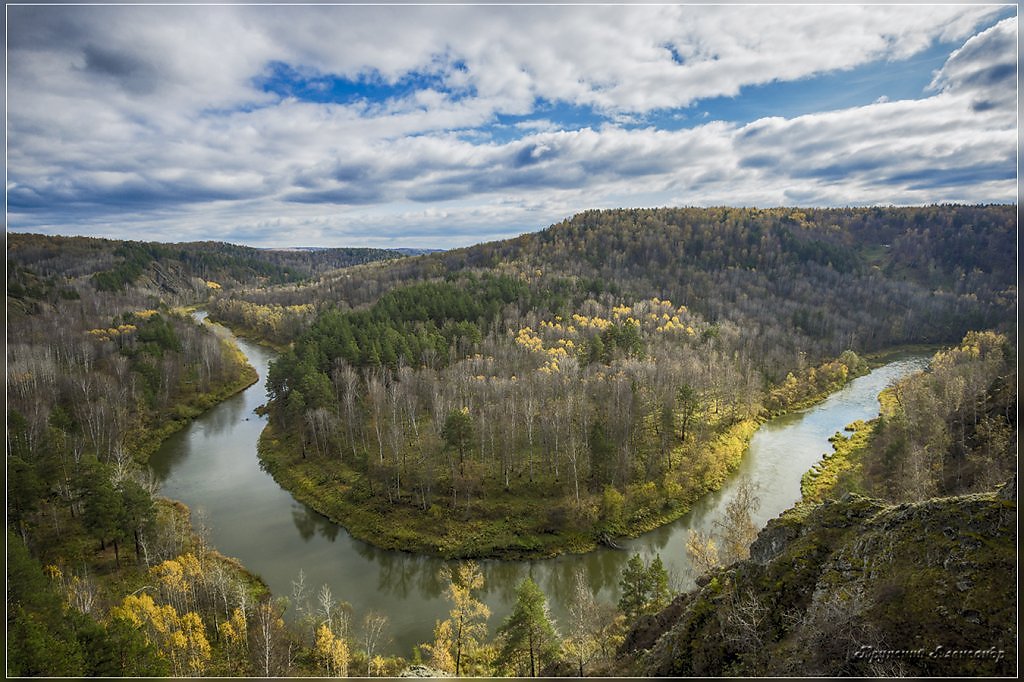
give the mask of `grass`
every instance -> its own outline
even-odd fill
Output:
[[[828,498],[834,498],[842,480],[858,479],[861,466],[861,457],[868,447],[874,432],[877,420],[867,421],[858,420],[844,428],[852,434],[848,437],[836,432],[829,440],[833,447],[833,452],[825,454],[822,460],[811,467],[801,478],[801,492],[804,502],[821,502]]]

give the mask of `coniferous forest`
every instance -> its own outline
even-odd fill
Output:
[[[798,209],[678,208],[589,211],[520,238],[419,255],[374,249],[260,250],[219,243],[163,244],[7,234],[7,673],[14,676],[396,675],[412,665],[454,675],[869,675],[942,674],[949,668],[855,656],[862,641],[884,641],[897,648],[938,639],[1015,642],[1016,492],[1016,206],[941,205],[911,208]],[[277,353],[265,380],[267,421],[257,456],[281,486],[361,539],[378,546],[452,559],[440,581],[450,612],[412,654],[385,647],[386,613],[355,613],[329,591],[289,602],[216,547],[184,505],[161,497],[147,460],[165,438],[211,407],[259,380],[234,341],[193,315],[199,308],[237,334],[267,345]],[[514,587],[514,609],[499,622],[479,596],[485,581],[477,560],[549,557],[609,546],[676,520],[728,480],[762,422],[819,402],[902,347],[930,353],[930,366],[883,391],[881,415],[833,438],[834,451],[802,478],[803,501],[759,533],[749,519],[757,499],[739,496],[718,536],[693,535],[687,549],[704,574],[691,592],[672,585],[660,559],[631,558],[619,579],[618,603],[598,601],[580,576],[562,622],[553,622],[542,587],[529,578]],[[1013,674],[1015,653],[965,663],[965,674]]]

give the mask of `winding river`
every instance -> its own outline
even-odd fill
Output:
[[[151,459],[151,467],[162,482],[161,495],[189,504],[195,525],[205,527],[214,546],[224,554],[238,558],[247,568],[261,576],[275,595],[291,597],[301,569],[311,604],[321,585],[329,585],[335,599],[350,602],[357,622],[372,610],[388,616],[389,652],[409,657],[415,644],[431,641],[434,622],[447,616],[448,607],[437,575],[444,561],[436,558],[381,550],[351,537],[345,530],[296,500],[259,467],[255,445],[266,420],[253,412],[266,399],[263,380],[274,352],[239,338],[236,342],[260,374],[260,382],[217,406],[168,439]],[[910,354],[857,379],[815,407],[767,422],[758,430],[739,469],[720,492],[705,497],[683,519],[623,544],[625,551],[602,549],[586,554],[535,561],[484,561],[485,599],[492,611],[491,632],[511,610],[516,585],[529,572],[548,596],[554,618],[563,619],[575,568],[585,566],[593,589],[603,600],[617,601],[619,573],[630,555],[637,552],[648,558],[659,552],[678,589],[690,586],[693,580],[685,549],[689,529],[710,530],[744,479],[752,481],[761,503],[754,519],[760,527],[800,498],[800,478],[830,447],[828,438],[849,423],[878,415],[877,394],[894,379],[925,367],[926,357]],[[220,326],[217,333],[231,334]]]

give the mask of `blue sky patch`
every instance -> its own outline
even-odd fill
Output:
[[[801,115],[868,105],[884,98],[890,101],[924,98],[930,94],[926,91],[937,70],[941,68],[957,44],[940,43],[906,60],[894,61],[879,60],[850,70],[834,71],[817,76],[793,81],[777,81],[761,85],[747,86],[736,97],[718,97],[700,101],[687,108],[652,113],[647,118],[650,124],[669,130],[693,127],[712,121],[725,121],[741,125],[766,117],[794,118]]]
[[[294,98],[301,101],[317,103],[353,104],[361,102],[376,103],[403,99],[423,90],[434,90],[445,93],[454,101],[473,95],[472,91],[449,89],[441,73],[429,73],[415,72],[407,74],[395,82],[388,82],[377,73],[363,74],[355,79],[335,74],[322,74],[314,70],[299,68],[281,61],[275,61],[268,64],[264,72],[253,80],[254,86],[264,92],[271,93],[283,98]],[[457,70],[465,70],[465,65],[457,62],[452,67]]]

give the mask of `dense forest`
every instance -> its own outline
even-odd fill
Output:
[[[1016,208],[1004,206],[937,206],[905,209],[670,209],[585,212],[536,234],[453,251],[418,255],[363,249],[273,251],[211,243],[175,245],[7,234],[7,674],[15,676],[396,675],[404,670],[447,675],[744,674],[1006,674],[1017,652],[949,668],[854,656],[862,640],[909,647],[943,636],[1013,648],[1016,487]],[[267,379],[269,424],[261,442],[262,463],[287,488],[378,544],[451,556],[539,556],[586,549],[675,519],[735,469],[750,436],[763,419],[813,403],[869,368],[874,352],[904,344],[944,345],[928,370],[885,391],[881,418],[834,437],[835,450],[803,478],[804,501],[758,535],[750,517],[757,497],[742,490],[713,536],[693,535],[688,546],[694,564],[707,571],[696,591],[677,595],[660,558],[631,557],[620,577],[617,604],[594,597],[585,574],[577,575],[566,618],[554,623],[543,590],[528,577],[517,586],[512,613],[498,622],[483,601],[483,574],[473,561],[451,562],[441,580],[448,611],[429,640],[398,657],[386,647],[388,614],[355,612],[328,588],[305,585],[300,572],[291,595],[271,595],[259,579],[216,550],[182,504],[162,499],[145,461],[164,437],[210,406],[256,380],[237,348],[189,314],[199,304],[232,327],[282,350]]]
[[[742,331],[747,350],[760,356],[771,380],[781,380],[804,352],[811,358],[832,358],[847,349],[870,351],[910,342],[954,343],[969,330],[1005,325],[1016,304],[1016,206],[942,206],[907,208],[793,209],[693,208],[590,211],[518,238],[386,263],[371,264],[323,275],[306,285],[237,290],[232,296],[258,306],[313,305],[317,311],[365,308],[391,289],[471,272],[501,274],[528,281],[554,299],[551,306],[534,311],[541,317],[559,314],[604,294],[624,302],[660,297],[683,305],[709,322]],[[420,358],[406,358],[407,364],[418,364]]]
[[[955,342],[971,328],[1009,328],[1015,311],[1014,208],[942,206],[910,209],[757,210],[749,209],[671,209],[587,212],[531,236],[331,274],[304,288],[272,288],[215,302],[211,309],[220,319],[258,329],[262,315],[270,340],[294,343],[273,366],[267,382],[271,420],[261,451],[264,463],[280,483],[360,536],[382,545],[459,556],[530,556],[585,549],[619,535],[639,533],[683,514],[700,495],[721,485],[760,419],[822,396],[867,368],[860,355],[898,344]],[[301,304],[317,310],[301,333],[302,323],[276,313]]]
[[[163,438],[212,405],[257,380],[237,348],[198,323],[180,305],[199,302],[238,283],[294,281],[330,267],[397,255],[363,248],[307,253],[273,252],[219,244],[170,245],[7,234],[7,451],[7,673],[14,675],[153,675],[240,671],[219,632],[238,608],[248,618],[278,618],[264,603],[267,590],[238,565],[218,555],[190,526],[187,509],[161,498],[144,462]],[[139,590],[155,579],[159,588],[158,602]]]

